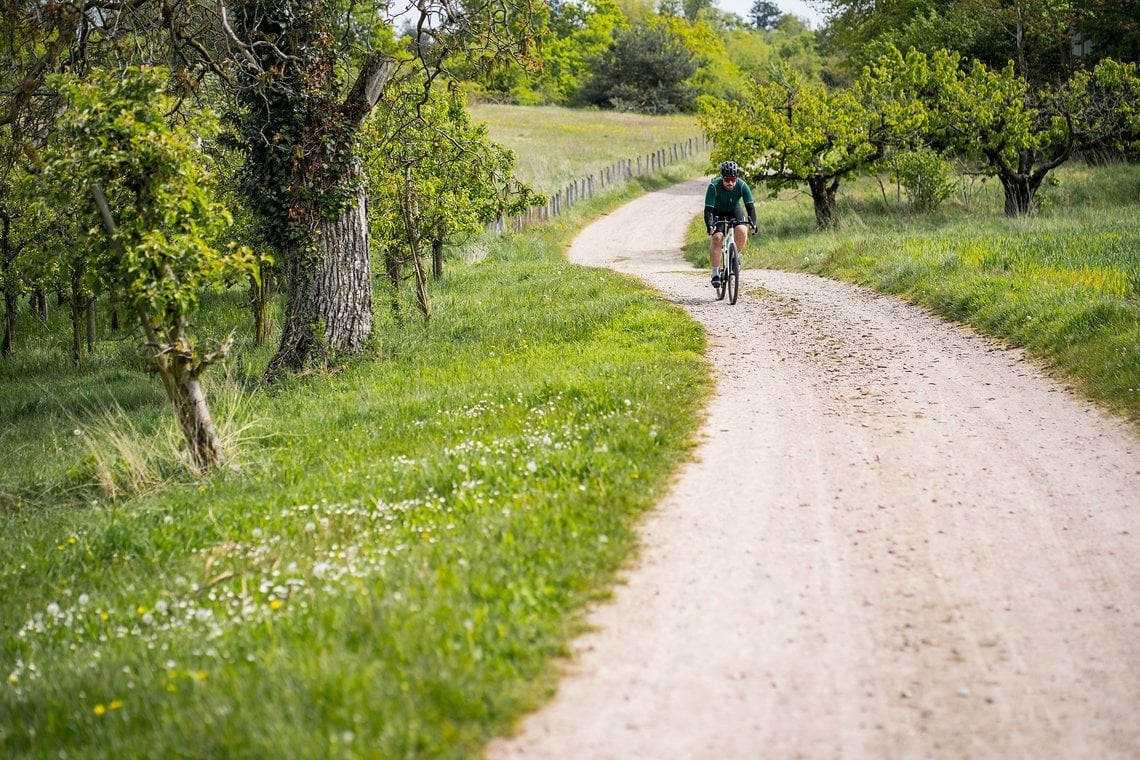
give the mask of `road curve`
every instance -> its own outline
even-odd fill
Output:
[[[641,277],[705,326],[717,385],[694,461],[682,467],[669,494],[642,525],[642,552],[611,601],[590,611],[592,632],[580,638],[553,701],[523,721],[516,737],[491,743],[489,758],[659,759],[704,758],[1140,758],[1140,443],[1132,430],[1067,392],[1021,355],[893,298],[812,276],[746,269],[737,306],[715,301],[706,275],[687,266],[679,251],[685,228],[700,208],[704,182],[695,180],[644,197],[597,221],[576,239],[571,259]]]

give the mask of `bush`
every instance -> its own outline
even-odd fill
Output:
[[[695,104],[696,91],[686,82],[696,73],[698,66],[695,54],[686,48],[681,40],[664,28],[639,25],[630,29],[619,31],[608,49],[591,63],[592,75],[583,87],[582,96],[585,101],[602,107],[651,114],[663,114],[692,110]]]
[[[915,211],[925,212],[934,210],[954,193],[956,187],[951,166],[948,161],[937,152],[927,147],[923,147],[898,154],[889,163],[890,169],[895,179],[904,189],[908,202]]]

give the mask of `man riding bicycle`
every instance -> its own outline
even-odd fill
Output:
[[[720,166],[720,178],[710,182],[706,193],[704,215],[706,226],[711,237],[710,248],[710,261],[712,268],[712,285],[716,287],[720,285],[723,233],[715,228],[716,221],[732,221],[734,238],[737,250],[742,253],[747,240],[746,223],[754,233],[757,229],[755,205],[749,186],[740,177],[740,168],[735,161],[725,161]],[[747,221],[744,217],[747,209]]]

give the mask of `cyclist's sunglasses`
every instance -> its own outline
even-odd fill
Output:
[[[734,184],[737,180],[739,178],[733,177],[723,177],[722,179],[725,184]]]

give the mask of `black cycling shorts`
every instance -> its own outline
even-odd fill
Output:
[[[726,214],[714,213],[713,218],[714,225],[721,221],[730,220],[734,222],[734,226],[750,224],[743,208],[739,204],[731,216]]]

